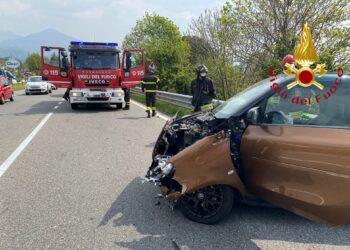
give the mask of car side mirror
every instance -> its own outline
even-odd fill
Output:
[[[254,125],[258,124],[258,123],[260,119],[261,113],[261,108],[259,107],[255,107],[253,108],[248,111],[246,119],[247,119],[247,123],[250,125]]]

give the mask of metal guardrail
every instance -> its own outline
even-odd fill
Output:
[[[192,108],[191,99],[192,101],[192,96],[174,93],[162,91],[157,91],[157,99],[167,102],[171,104],[190,109]],[[137,87],[130,90],[133,93],[144,95],[141,88]],[[214,107],[219,105],[224,102],[220,100],[213,100]]]

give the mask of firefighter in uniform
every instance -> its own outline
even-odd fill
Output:
[[[126,110],[129,110],[130,108],[130,89],[128,88],[123,88],[124,94],[125,107],[122,109]]]
[[[67,88],[63,96],[63,98],[67,101],[69,101],[69,97],[70,91],[72,89],[68,88]]]
[[[148,75],[142,79],[142,91],[145,92],[146,98],[146,111],[148,115],[147,117],[150,118],[151,116],[151,110],[152,112],[152,116],[156,116],[156,105],[155,107],[156,101],[156,91],[160,81],[158,77],[156,76],[155,75],[155,70],[153,67],[149,67],[148,70]]]
[[[213,110],[213,107],[212,101],[216,96],[215,89],[213,81],[209,78],[207,76],[208,71],[207,67],[203,64],[201,64],[195,69],[196,75],[197,73],[197,78],[192,81],[191,85],[192,101],[192,105],[194,108],[193,112]]]

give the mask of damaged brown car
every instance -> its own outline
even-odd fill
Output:
[[[210,224],[217,222],[229,214],[234,204],[238,202],[268,204],[284,208],[299,215],[318,222],[336,225],[350,222],[350,135],[350,75],[330,74],[315,79],[325,87],[322,91],[316,86],[286,88],[295,80],[290,77],[279,75],[274,83],[267,79],[256,84],[224,103],[211,112],[196,114],[167,122],[158,139],[153,152],[153,160],[145,179],[160,186],[163,196],[171,202],[175,202],[185,216],[196,222]]]

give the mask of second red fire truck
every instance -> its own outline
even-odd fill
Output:
[[[126,49],[122,51],[118,50],[118,43],[80,42],[72,41],[69,47],[69,56],[65,48],[59,47],[41,46],[41,64],[43,80],[48,81],[59,88],[65,88],[69,89],[69,99],[72,109],[77,109],[79,104],[94,103],[105,103],[115,105],[117,109],[125,107],[129,97],[124,94],[129,95],[129,89],[137,86],[145,75],[145,57],[143,49]]]

